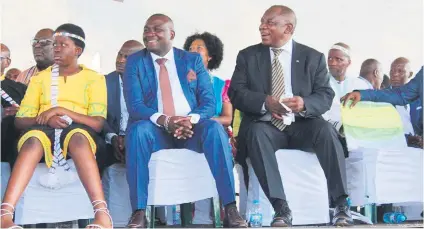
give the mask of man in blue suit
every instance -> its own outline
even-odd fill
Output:
[[[241,217],[237,209],[235,202],[234,180],[232,170],[232,156],[228,141],[228,137],[222,125],[215,121],[210,119],[214,114],[215,104],[211,80],[204,66],[200,55],[183,51],[172,46],[175,35],[173,23],[168,16],[161,14],[155,14],[148,19],[144,27],[143,40],[147,48],[128,57],[124,75],[124,93],[130,118],[125,141],[126,149],[126,156],[127,178],[130,190],[130,196],[133,212],[128,224],[128,228],[142,228],[147,226],[145,211],[147,205],[149,176],[148,164],[152,153],[163,149],[178,148],[186,148],[200,153],[204,153],[216,182],[219,195],[225,207],[225,215],[224,226],[229,227],[247,227],[246,223]]]
[[[128,40],[123,44],[116,57],[116,70],[110,73],[106,76],[106,80],[108,99],[108,106],[107,119],[104,125],[103,133],[107,144],[107,150],[105,159],[102,162],[99,169],[102,171],[106,167],[118,162],[125,163],[125,153],[124,140],[129,116],[125,102],[123,92],[123,81],[122,79],[127,57],[132,54],[143,49],[145,47],[140,42],[133,40]]]
[[[422,134],[423,130],[422,110],[423,102],[423,66],[421,69],[411,81],[404,85],[399,87],[395,87],[388,89],[378,91],[374,90],[364,90],[356,91],[349,93],[342,98],[341,99],[345,105],[347,101],[352,100],[351,108],[358,102],[362,100],[363,101],[386,102],[395,105],[400,105],[404,106],[408,104],[412,104],[418,100],[417,104],[414,105],[420,114],[410,118],[413,119],[418,119],[414,125],[416,129],[415,131]],[[422,139],[420,145],[422,146]]]

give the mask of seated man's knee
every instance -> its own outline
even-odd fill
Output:
[[[317,130],[318,128],[317,134],[318,132],[317,137],[320,139],[331,138],[335,140],[338,140],[338,135],[337,131],[332,124],[324,120],[317,119],[316,126]]]
[[[247,134],[247,138],[251,140],[256,139],[257,137],[261,137],[267,132],[265,131],[271,124],[263,122],[254,122],[252,123],[251,123],[248,129]]]

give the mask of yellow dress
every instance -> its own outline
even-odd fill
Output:
[[[57,102],[57,107],[62,107],[77,113],[90,116],[98,116],[106,118],[107,112],[107,93],[105,77],[92,70],[81,65],[82,69],[79,73],[67,77],[66,83],[63,76],[59,78],[59,92]],[[51,109],[51,66],[31,78],[27,91],[21,103],[20,108],[16,116],[17,118],[36,117],[43,112]],[[41,141],[44,148],[46,164],[50,167],[52,158],[51,148],[52,140],[50,133],[53,128],[48,127],[38,126],[26,132],[20,139],[18,143],[18,151],[28,138],[35,137]],[[96,145],[93,138],[86,130],[79,128],[75,128],[67,132],[63,146],[63,153],[66,159],[67,150],[69,141],[73,134],[80,133],[86,136],[92,147],[93,153],[96,153]]]

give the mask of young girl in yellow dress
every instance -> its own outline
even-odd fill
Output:
[[[18,156],[11,175],[1,207],[1,228],[14,227],[13,218],[14,207],[28,184],[38,163],[44,158],[46,165],[50,168],[48,173],[38,181],[47,188],[59,188],[74,181],[76,174],[67,163],[66,158],[72,157],[79,177],[84,186],[93,205],[95,215],[94,224],[88,227],[95,228],[109,228],[113,226],[105,201],[95,157],[97,149],[97,135],[102,129],[107,110],[107,99],[105,77],[77,63],[78,59],[85,47],[85,34],[81,28],[72,24],[65,24],[58,27],[54,35],[54,54],[55,64],[32,78],[17,114],[15,124],[17,128],[24,131],[18,143]]]

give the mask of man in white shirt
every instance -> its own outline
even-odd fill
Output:
[[[126,154],[127,179],[130,191],[130,197],[133,213],[126,227],[133,228],[143,228],[147,226],[146,211],[148,194],[149,172],[148,166],[150,158],[153,153],[163,149],[178,148],[185,148],[204,154],[215,179],[218,193],[225,209],[224,227],[247,227],[246,223],[239,213],[235,201],[232,155],[228,142],[228,136],[221,124],[211,119],[214,115],[216,108],[216,104],[211,79],[203,64],[201,56],[196,53],[191,53],[172,47],[175,34],[173,22],[168,16],[161,14],[155,14],[148,19],[144,27],[143,39],[146,49],[135,53],[128,58],[124,74],[124,94],[130,118],[125,140]]]
[[[352,86],[352,91],[355,90],[361,90],[372,89],[379,90],[383,80],[384,74],[383,75],[382,65],[380,62],[374,59],[367,59],[362,63],[361,67],[359,80],[355,81],[355,82]]]
[[[108,97],[108,104],[107,119],[104,125],[103,133],[105,136],[105,140],[107,144],[107,156],[103,162],[98,164],[101,168],[100,170],[116,162],[125,163],[125,150],[124,143],[125,133],[127,126],[129,113],[128,113],[123,93],[123,80],[122,80],[126,62],[128,56],[143,49],[144,45],[137,41],[133,40],[128,40],[123,44],[116,57],[116,70],[110,73],[106,77],[106,81]]]
[[[351,52],[350,47],[346,44],[340,42],[335,44],[330,48],[327,59],[327,62],[329,70],[329,74],[330,84],[335,94],[330,110],[323,114],[323,118],[328,121],[339,131],[342,125],[341,120],[341,115],[340,108],[341,110],[340,98],[346,94],[352,91],[352,86],[356,85],[355,81],[359,80],[358,77],[348,77],[346,74],[347,70],[351,63]]]

